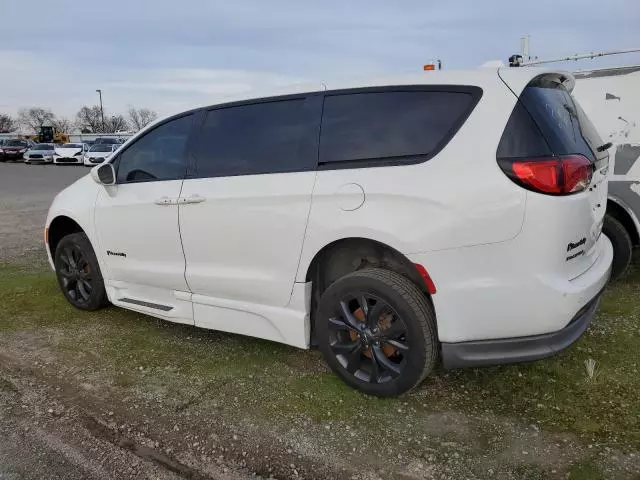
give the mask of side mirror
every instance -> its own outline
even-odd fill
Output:
[[[107,186],[115,184],[116,177],[114,168],[111,163],[104,163],[94,167],[91,171],[91,175],[94,181],[99,184]]]

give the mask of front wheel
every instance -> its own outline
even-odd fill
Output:
[[[76,308],[90,311],[100,309],[108,304],[104,283],[95,253],[87,236],[83,233],[73,233],[62,238],[55,249],[54,262],[57,279],[60,287],[67,300]]]
[[[611,276],[611,281],[619,278],[627,269],[631,261],[633,247],[631,237],[622,223],[612,216],[607,214],[605,217],[602,231],[611,241],[613,248],[613,260]]]
[[[393,396],[401,394],[417,386],[434,368],[437,360],[438,344],[434,312],[426,296],[412,281],[400,274],[382,269],[372,268],[354,272],[335,281],[322,295],[315,318],[315,328],[320,350],[332,370],[351,386],[365,393],[380,396]]]

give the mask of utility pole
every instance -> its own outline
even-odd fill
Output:
[[[101,89],[97,89],[96,92],[99,93],[100,102],[100,106],[102,123],[102,127],[103,133],[107,133],[105,131],[105,125],[104,114],[102,98],[102,93]]]

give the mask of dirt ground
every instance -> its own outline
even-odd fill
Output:
[[[65,302],[45,261],[41,245],[42,227],[48,206],[56,192],[88,171],[83,168],[0,164],[0,363],[0,479],[95,479],[148,478],[239,479],[243,478],[430,479],[487,478],[507,479],[566,478],[577,479],[640,478],[640,354],[640,269],[636,266],[625,281],[610,287],[596,320],[583,339],[562,356],[528,365],[436,373],[417,390],[396,400],[366,397],[347,388],[328,371],[317,351],[303,351],[264,341],[171,324],[115,308],[89,314],[75,310]],[[583,363],[589,358],[598,361],[595,375],[587,376]]]

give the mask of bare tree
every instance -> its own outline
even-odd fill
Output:
[[[102,112],[100,106],[87,106],[85,105],[80,108],[76,115],[76,126],[82,130],[89,130],[94,133],[103,133],[103,129],[102,116]],[[105,122],[106,124],[106,117]]]
[[[130,126],[137,131],[143,128],[158,118],[158,114],[154,111],[149,109],[144,108],[138,109],[132,106],[128,109],[128,114],[130,122]]]
[[[40,107],[22,108],[18,113],[18,123],[30,129],[35,133],[39,133],[40,129],[43,125],[52,124],[55,117],[51,110],[45,109]]]
[[[52,125],[54,129],[57,133],[70,133],[73,127],[73,122],[68,119],[69,118],[61,117],[60,118],[56,118],[52,121]]]
[[[105,129],[104,133],[113,133],[119,131],[125,131],[129,128],[126,120],[123,115],[117,114],[119,115],[112,115],[107,118],[105,116]]]
[[[7,133],[15,131],[17,129],[17,125],[14,119],[10,115],[6,114],[0,114],[0,133]]]

